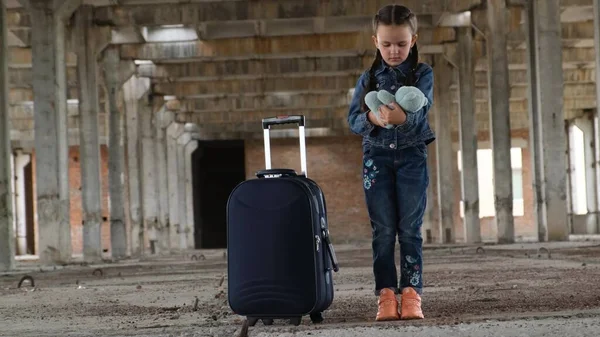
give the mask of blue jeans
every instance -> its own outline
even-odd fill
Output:
[[[375,292],[376,296],[382,288],[392,288],[396,293],[407,287],[412,287],[421,295],[423,286],[422,277],[423,266],[422,255],[422,237],[421,230],[427,199],[426,191],[429,183],[429,178],[427,166],[427,146],[423,144],[402,149],[388,149],[364,144],[363,149],[363,183],[368,212],[372,228],[373,269],[375,280]],[[400,281],[399,285],[395,260],[395,242],[397,235],[400,246]]]

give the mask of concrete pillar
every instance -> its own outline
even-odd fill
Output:
[[[137,257],[141,257],[144,253],[144,239],[145,233],[143,225],[143,221],[142,206],[141,165],[140,114],[140,106],[147,97],[147,93],[150,86],[150,82],[148,78],[138,78],[133,76],[123,85],[123,91],[125,103],[126,156],[128,182],[129,209],[130,227],[129,244],[132,256]]]
[[[505,0],[488,0],[487,5],[488,32],[487,39],[488,70],[490,117],[490,135],[493,155],[494,177],[494,194],[496,215],[495,219],[498,230],[497,242],[502,243],[509,243],[514,242],[514,227],[511,156],[511,138],[509,100],[510,93],[507,48],[507,9]]]
[[[182,249],[188,249],[188,236],[193,235],[188,225],[188,213],[187,208],[188,204],[186,200],[188,195],[186,189],[186,170],[185,145],[191,141],[191,134],[184,131],[177,140],[177,159],[178,193],[179,214],[180,232],[180,236],[179,247]]]
[[[188,249],[195,249],[195,233],[196,229],[195,227],[194,208],[193,185],[192,156],[193,152],[198,148],[198,144],[197,140],[191,139],[185,146],[185,177],[186,209],[187,212],[186,217],[186,232],[189,234],[186,236]]]
[[[35,141],[37,219],[39,243],[38,255],[42,264],[55,264],[68,262],[71,258],[71,235],[69,199],[67,125],[65,43],[65,28],[59,12],[54,10],[53,2],[41,0],[29,1],[32,27],[32,47]]]
[[[564,122],[563,99],[563,72],[556,69],[562,69],[562,41],[557,37],[561,36],[560,9],[559,0],[533,0],[536,26],[535,33],[535,42],[538,97],[537,103],[539,111],[541,150],[540,169],[544,201],[546,208],[545,216],[548,230],[545,240],[556,241],[568,240],[569,230],[567,223],[567,196],[566,192],[567,174],[565,167],[567,163],[567,149]]]
[[[157,229],[158,217],[158,185],[156,153],[156,149],[155,114],[153,110],[153,103],[148,100],[144,100],[139,106],[141,127],[141,146],[142,150],[140,154],[142,159],[141,174],[142,199],[143,211],[143,220],[144,226],[147,232],[151,248],[151,253],[157,253],[158,227]]]
[[[448,89],[452,83],[454,70],[450,64],[443,55],[436,55],[434,58],[434,75],[436,80],[434,82],[434,99],[435,129],[437,134],[436,145],[437,171],[438,206],[440,223],[437,230],[441,233],[439,238],[441,243],[446,243],[455,242],[454,223],[454,204],[455,206],[453,167],[455,163],[453,156],[452,141],[451,116],[447,107],[452,105],[452,98]]]
[[[476,243],[481,242],[481,234],[479,212],[479,198],[477,152],[478,147],[477,142],[477,134],[475,110],[475,85],[473,51],[473,39],[471,27],[457,27],[458,47],[459,54],[458,59],[459,99],[460,110],[458,115],[459,123],[459,137],[461,153],[462,169],[461,173],[462,193],[462,199],[464,207],[464,236],[467,243]]]
[[[430,183],[427,192],[427,202],[423,226],[423,235],[425,243],[433,243],[439,241],[441,236],[438,226],[439,222],[438,215],[439,212],[436,192],[437,180],[436,151],[431,151],[430,149],[427,159],[429,179]],[[430,124],[434,125],[434,119],[430,117]]]
[[[74,45],[78,61],[77,69],[79,88],[79,105],[80,153],[82,192],[83,244],[84,261],[101,261],[102,257],[101,230],[102,221],[101,198],[100,159],[99,134],[99,127],[98,78],[97,55],[92,27],[93,11],[93,5],[82,5],[75,14]]]
[[[169,217],[170,225],[169,229],[170,247],[171,251],[180,251],[186,248],[180,245],[180,238],[183,234],[183,227],[181,221],[180,203],[179,201],[180,191],[179,182],[178,149],[179,147],[177,141],[184,131],[184,126],[182,123],[172,122],[167,129],[167,163],[168,185]]]
[[[531,172],[533,192],[533,220],[537,227],[538,237],[538,241],[544,241],[547,235],[546,208],[544,198],[542,185],[541,158],[541,129],[540,112],[538,104],[539,89],[537,85],[537,50],[535,41],[536,31],[535,13],[533,11],[533,1],[527,1],[524,9],[527,64],[528,92],[529,147],[531,162]]]
[[[14,269],[14,243],[12,199],[12,180],[10,160],[5,160],[11,158],[11,153],[9,123],[9,106],[8,101],[9,97],[8,78],[8,52],[7,29],[7,16],[5,2],[1,0],[0,5],[0,105],[0,157],[7,158],[0,160],[0,271],[6,271]]]
[[[171,231],[170,226],[169,197],[168,180],[169,174],[167,157],[168,145],[167,128],[172,122],[174,118],[173,112],[168,111],[164,105],[156,115],[156,162],[155,166],[158,170],[157,174],[158,192],[158,201],[159,205],[158,210],[158,246],[160,254],[168,254],[170,251],[170,237]]]
[[[120,61],[119,50],[115,47],[110,47],[104,51],[103,70],[109,108],[109,156],[108,161],[109,171],[108,175],[109,183],[109,194],[111,253],[112,257],[116,259],[127,257],[127,237],[125,217],[124,196],[124,183],[123,174],[124,170],[123,129],[123,117],[121,112],[118,107],[118,94],[120,85],[119,70],[119,65]]]
[[[598,106],[594,112],[593,122],[594,138],[594,179],[587,182],[589,185],[593,181],[594,189],[596,196],[595,208],[596,212],[600,212],[600,128]],[[593,0],[594,30],[594,43],[596,56],[595,59],[595,64],[596,78],[600,78],[600,0]],[[596,85],[596,98],[600,97],[600,85]],[[600,233],[600,226],[598,229],[598,233]],[[600,218],[598,220],[600,223]]]

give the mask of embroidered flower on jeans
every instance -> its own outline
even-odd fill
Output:
[[[417,260],[412,257],[408,255],[404,258],[406,259],[408,263],[413,264],[417,262]]]
[[[420,278],[420,274],[419,272],[415,272],[411,277],[410,280],[410,284],[413,286],[418,286]]]

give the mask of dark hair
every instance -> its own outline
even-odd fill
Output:
[[[378,10],[378,11],[373,18],[373,31],[376,32],[379,25],[408,25],[414,35],[417,33],[417,16],[407,7],[400,5],[387,5]],[[375,90],[375,84],[376,80],[375,75],[375,69],[383,59],[379,49],[377,49],[375,58],[369,70],[369,75],[368,80],[364,88],[361,101],[363,111],[369,110],[364,101],[364,98],[368,92]],[[414,85],[414,74],[418,64],[419,60],[417,44],[415,43],[411,49],[407,59],[411,64],[411,70],[408,75],[406,85]]]

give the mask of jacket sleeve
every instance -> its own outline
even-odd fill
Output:
[[[433,88],[434,82],[433,71],[431,67],[427,65],[422,65],[426,68],[422,72],[415,86],[423,92],[428,101],[426,105],[419,110],[413,113],[408,113],[406,121],[402,124],[398,125],[396,128],[402,132],[407,132],[414,128],[414,127],[422,122],[427,119],[428,113],[433,103]]]
[[[350,103],[348,117],[347,119],[349,124],[350,129],[353,133],[358,135],[367,136],[374,130],[375,126],[368,120],[366,112],[361,111],[361,106],[362,104],[361,99],[363,95],[364,90],[364,86],[369,72],[364,72],[359,78],[355,87],[354,91],[353,96]]]

